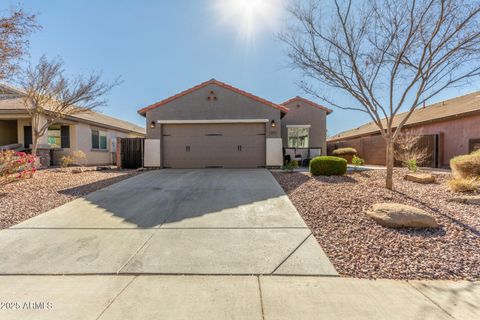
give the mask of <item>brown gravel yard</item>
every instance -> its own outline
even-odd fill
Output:
[[[448,202],[455,195],[448,190],[444,183],[451,176],[447,174],[437,174],[437,184],[424,185],[402,180],[406,171],[399,169],[395,171],[395,191],[390,191],[384,188],[385,170],[376,170],[352,173],[342,177],[312,177],[307,173],[292,173],[272,172],[274,176],[281,185],[308,225],[338,271],[341,275],[362,278],[419,279],[463,279],[476,280],[480,279],[480,206]],[[441,227],[437,230],[390,229],[378,225],[367,217],[364,211],[376,202],[396,202],[421,208],[434,215]]]
[[[69,170],[46,169],[38,171],[33,178],[12,183],[0,188],[0,229],[7,228],[22,221],[59,206],[89,193],[125,179],[137,174],[137,171],[127,170],[89,171],[76,174],[72,174]]]

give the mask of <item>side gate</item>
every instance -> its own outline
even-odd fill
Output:
[[[121,167],[125,169],[135,169],[143,167],[144,155],[144,138],[122,138],[120,141],[120,149],[121,163]]]

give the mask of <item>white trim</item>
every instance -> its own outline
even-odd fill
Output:
[[[159,124],[201,124],[232,123],[267,123],[271,120],[267,119],[212,119],[210,120],[157,120],[158,125]]]
[[[287,128],[309,128],[312,126],[310,125],[286,125]]]

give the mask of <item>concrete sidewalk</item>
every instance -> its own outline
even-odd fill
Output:
[[[0,319],[48,319],[91,320],[144,319],[276,319],[294,319],[298,320],[315,319],[356,319],[453,319],[464,320],[480,318],[480,283],[440,281],[416,281],[368,280],[328,277],[272,276],[143,276],[0,276],[0,302],[4,303],[0,309]]]

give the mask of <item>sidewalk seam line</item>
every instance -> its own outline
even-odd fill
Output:
[[[260,276],[257,276],[257,280],[258,284],[260,299],[261,309],[262,319],[265,320],[264,306],[263,301],[263,297],[261,285],[260,278]]]
[[[133,277],[121,291],[116,295],[114,297],[101,313],[100,313],[96,319],[97,320],[99,320],[103,315],[106,311],[113,303],[130,285],[138,276],[133,276]]]
[[[311,231],[308,236],[302,241],[301,242],[285,259],[281,261],[279,265],[270,273],[272,275],[276,271],[292,256],[306,241],[312,234]]]
[[[446,314],[453,319],[457,319],[455,317],[442,307],[437,303],[434,301],[420,290],[413,285],[410,281],[407,281],[407,282],[412,288],[418,292],[423,296],[429,301],[437,307]]]

